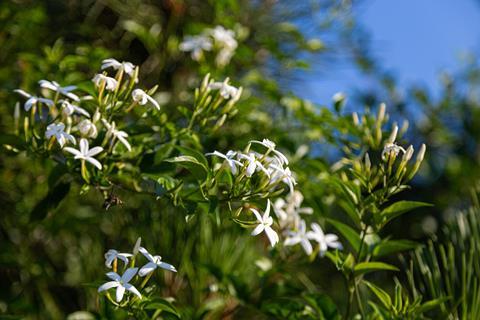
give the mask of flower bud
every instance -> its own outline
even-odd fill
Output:
[[[357,113],[355,112],[353,112],[352,115],[353,122],[355,126],[358,126],[360,123],[360,121]]]
[[[386,105],[385,103],[381,103],[378,110],[377,119],[379,123],[383,122],[385,118],[386,109]]]
[[[393,126],[392,131],[387,141],[387,143],[392,143],[392,145],[395,141],[397,137],[398,129],[398,127],[396,123]]]
[[[78,124],[78,128],[82,136],[91,138],[95,138],[96,137],[98,132],[96,127],[90,120],[86,119],[85,119]]]
[[[424,144],[422,144],[418,154],[416,160],[417,163],[421,163],[423,160],[425,155],[426,149],[426,145]]]
[[[407,149],[405,153],[404,153],[402,158],[402,162],[406,162],[410,160],[412,158],[414,151],[414,149],[412,145],[410,145]]]

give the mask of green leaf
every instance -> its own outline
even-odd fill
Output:
[[[419,307],[418,311],[419,313],[423,313],[431,310],[437,307],[446,301],[449,300],[449,297],[443,297],[445,298],[440,298],[428,301],[424,303]]]
[[[390,296],[383,290],[379,287],[365,280],[361,281],[372,291],[387,309],[390,309],[392,305],[392,301]]]
[[[198,160],[195,157],[186,155],[181,155],[183,156],[179,156],[165,160],[166,162],[175,163],[185,168],[191,172],[197,180],[203,180],[207,177],[208,173],[208,171],[207,167]]]
[[[50,189],[46,196],[39,202],[37,204],[33,209],[30,214],[30,218],[32,221],[36,221],[44,219],[47,215],[49,211],[56,208],[59,204],[67,195],[69,193],[71,184],[70,183],[60,182],[52,189]]]
[[[321,319],[332,320],[340,319],[340,316],[338,312],[337,307],[333,301],[329,296],[325,294],[321,294],[311,293],[312,294],[307,294],[303,297],[306,302],[323,316]]]
[[[397,270],[399,269],[394,266],[381,262],[363,262],[358,264],[354,267],[354,271],[355,275],[358,275],[372,272],[377,271],[385,270],[392,271],[399,271]]]
[[[173,305],[165,299],[155,298],[154,300],[148,301],[144,304],[144,309],[149,310],[162,310],[162,311],[170,313],[174,315],[178,318],[180,317],[179,313]]]
[[[408,240],[386,240],[376,245],[373,251],[373,257],[380,257],[399,252],[404,251],[415,249],[415,248],[420,245],[416,242]]]
[[[183,155],[192,156],[206,167],[208,168],[208,162],[204,154],[194,149],[182,146],[180,146],[176,145],[175,148]]]
[[[354,249],[357,253],[360,248],[361,240],[360,235],[354,229],[347,225],[338,221],[331,219],[327,219],[327,221],[341,233],[351,245],[353,249]]]
[[[432,206],[432,205],[424,202],[410,201],[399,201],[395,203],[386,208],[381,212],[381,216],[383,217],[383,224],[387,223],[393,219],[403,214],[416,208]]]

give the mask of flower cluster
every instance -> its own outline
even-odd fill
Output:
[[[253,224],[254,228],[251,234],[255,236],[264,232],[273,248],[280,241],[280,237],[273,227],[274,221],[270,213],[272,206],[277,218],[279,228],[285,239],[284,245],[289,246],[301,244],[309,256],[313,251],[313,247],[310,241],[314,241],[318,243],[320,255],[324,255],[328,247],[338,249],[342,248],[337,236],[332,234],[325,235],[318,223],[312,223],[310,232],[306,230],[306,222],[301,218],[300,214],[313,214],[313,209],[301,206],[304,196],[295,188],[296,182],[293,174],[288,166],[289,162],[286,156],[276,148],[276,143],[264,138],[262,141],[252,140],[243,152],[230,150],[224,154],[218,151],[207,153],[207,156],[214,156],[223,160],[222,165],[215,167],[216,171],[226,168],[235,178],[234,186],[231,191],[231,198],[239,198],[247,201],[251,196],[256,195],[267,199],[267,206],[263,213],[254,208],[249,209],[257,219]],[[281,184],[287,186],[290,191],[285,199],[278,198],[272,205],[270,198],[275,196]],[[251,150],[252,145],[258,145],[264,148],[262,153]],[[246,190],[235,186],[245,186]]]
[[[114,69],[115,75],[111,76],[105,71],[94,76],[92,81],[96,90],[95,97],[78,93],[79,89],[75,86],[62,86],[55,81],[39,80],[40,95],[36,96],[20,89],[14,90],[27,100],[24,105],[25,111],[30,113],[30,117],[25,116],[24,125],[25,137],[36,150],[56,153],[56,159],[62,159],[65,163],[67,155],[72,154],[75,160],[80,160],[82,177],[88,182],[90,175],[85,163],[89,163],[99,170],[103,170],[103,163],[120,142],[128,152],[133,149],[128,139],[129,135],[126,131],[120,130],[112,119],[116,116],[122,116],[132,110],[135,105],[145,105],[149,103],[158,110],[160,106],[151,96],[152,92],[148,93],[134,86],[138,81],[138,67],[129,62],[120,62],[114,59],[105,59],[102,63],[101,70]],[[56,141],[59,149],[53,148]]]
[[[140,246],[140,238],[135,245],[132,253],[121,253],[116,250],[112,249],[105,253],[105,266],[110,269],[114,270],[105,274],[111,281],[106,282],[98,288],[98,293],[107,291],[106,296],[111,302],[117,305],[121,303],[124,297],[125,292],[128,291],[140,299],[142,298],[141,290],[144,288],[156,269],[161,268],[169,271],[176,272],[176,269],[173,265],[163,262],[161,256],[151,254],[144,248]],[[137,260],[138,253],[142,254],[146,262],[141,268],[135,267]],[[115,301],[110,297],[108,290],[116,288]],[[123,261],[123,273],[119,275],[119,261]],[[125,304],[129,302],[128,300]]]
[[[210,51],[214,50],[216,53],[215,62],[218,67],[223,67],[229,63],[238,45],[237,41],[235,38],[235,34],[233,30],[226,29],[222,26],[216,26],[216,28],[204,30],[201,34],[193,36],[189,35],[184,38],[183,42],[181,42],[179,47],[181,51],[190,52],[193,60],[200,61],[203,57],[205,51]]]

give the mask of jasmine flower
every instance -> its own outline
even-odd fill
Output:
[[[304,220],[301,220],[299,226],[298,225],[298,230],[289,232],[289,236],[287,238],[284,242],[285,246],[290,246],[295,245],[300,243],[306,254],[309,255],[312,253],[313,249],[308,237],[306,229],[306,224]]]
[[[103,148],[98,146],[91,149],[89,149],[89,145],[88,140],[87,140],[83,138],[80,141],[79,146],[80,144],[80,148],[79,150],[69,147],[65,147],[64,150],[75,155],[75,159],[85,160],[85,161],[89,162],[99,169],[100,171],[102,168],[102,166],[100,162],[93,157],[103,151]]]
[[[75,86],[67,86],[63,87],[58,84],[57,82],[53,81],[44,80],[40,80],[39,83],[42,88],[45,88],[50,90],[55,91],[75,101],[80,101],[80,98],[76,95],[70,92],[78,88]]]
[[[212,153],[208,153],[205,155],[210,156],[216,156],[224,159],[228,166],[232,174],[235,175],[239,172],[237,166],[242,166],[243,164],[237,160],[233,159],[237,154],[237,152],[231,150],[224,154],[223,154],[217,151],[215,151]]]
[[[113,136],[114,138],[112,141],[113,144],[114,140],[114,139],[118,139],[127,149],[129,151],[131,151],[131,146],[127,140],[128,135],[126,132],[122,131],[116,129],[116,125],[114,121],[110,124],[104,119],[102,119],[102,121],[105,126],[108,130],[106,136],[107,134],[107,137]]]
[[[84,109],[75,105],[71,104],[69,101],[65,100],[61,100],[59,101],[61,104],[62,110],[62,114],[67,117],[72,115],[73,113],[77,113],[85,116],[89,118],[90,118],[90,114]]]
[[[129,260],[127,259],[130,257],[132,257],[132,254],[126,253],[119,253],[117,250],[111,249],[106,253],[105,254],[105,266],[109,268],[112,268],[112,262],[116,259],[122,260],[126,266],[127,265],[128,265]]]
[[[234,100],[238,100],[239,96],[240,89],[235,87],[228,84],[228,78],[223,82],[214,82],[209,84],[208,87],[211,89],[215,90],[219,90],[220,95],[225,99],[228,99],[233,98]]]
[[[138,268],[130,268],[125,271],[125,273],[121,276],[114,272],[109,272],[105,275],[113,280],[103,284],[98,289],[98,293],[112,288],[116,288],[116,300],[118,303],[122,301],[125,291],[126,290],[130,291],[138,297],[142,298],[140,293],[134,286],[129,283],[132,278],[134,277],[137,272]]]
[[[43,103],[49,107],[51,107],[55,104],[52,100],[44,98],[31,95],[28,93],[20,89],[17,89],[13,91],[17,93],[18,93],[26,98],[27,98],[27,100],[24,105],[24,107],[25,111],[29,111],[33,105],[37,105],[39,103]]]
[[[252,236],[256,236],[262,232],[265,232],[269,240],[272,247],[274,247],[276,243],[280,241],[278,235],[271,227],[273,223],[273,219],[270,215],[270,206],[271,208],[270,200],[267,200],[267,207],[262,217],[259,212],[255,209],[251,208],[250,209],[256,217],[259,224],[255,228],[251,234]]]
[[[102,61],[101,70],[103,70],[111,67],[116,70],[121,70],[130,76],[132,76],[134,72],[136,66],[129,62],[120,62],[115,59],[111,58]]]
[[[105,89],[110,91],[114,91],[116,88],[118,83],[117,80],[111,77],[106,76],[102,74],[96,74],[92,80],[97,88],[100,88],[101,86],[105,86]]]
[[[173,272],[177,272],[176,268],[174,266],[167,263],[161,261],[162,257],[158,255],[154,256],[149,253],[145,248],[141,247],[140,246],[139,250],[147,259],[149,262],[142,267],[139,272],[139,275],[143,277],[152,272],[156,269],[158,268],[162,268]]]
[[[262,141],[253,140],[249,142],[259,144],[267,148],[268,149],[267,153],[269,152],[273,152],[280,160],[282,165],[283,164],[289,164],[288,160],[285,155],[284,155],[276,149],[276,144],[273,142],[267,139],[263,139]]]
[[[334,234],[326,234],[326,236],[320,226],[316,223],[312,223],[311,226],[312,231],[307,231],[307,237],[315,241],[319,244],[320,252],[320,256],[324,256],[324,255],[328,248],[341,249],[343,248],[342,244],[338,240],[338,236]]]
[[[149,100],[157,109],[158,110],[160,110],[160,107],[157,101],[150,96],[144,91],[140,89],[134,89],[132,93],[132,97],[134,101],[141,105],[145,105]]]
[[[49,139],[54,136],[62,149],[63,147],[67,141],[71,141],[74,144],[76,144],[76,141],[74,137],[64,131],[65,127],[66,126],[62,123],[53,123],[47,126],[45,135],[47,139]]]
[[[198,61],[203,57],[203,51],[210,51],[212,48],[212,44],[211,40],[207,37],[203,35],[199,35],[197,36],[186,36],[183,42],[180,43],[179,48],[182,51],[187,52],[191,52],[191,56],[193,60]]]

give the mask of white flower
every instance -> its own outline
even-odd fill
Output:
[[[157,101],[150,96],[144,91],[140,89],[134,89],[132,93],[132,97],[134,101],[141,105],[145,105],[149,100],[159,111],[160,109],[160,107]]]
[[[217,26],[213,29],[209,31],[210,34],[220,46],[233,50],[237,47],[238,43],[235,39],[235,34],[233,30],[226,29],[222,26]]]
[[[257,160],[256,157],[255,153],[251,152],[247,155],[243,154],[239,154],[239,158],[247,160],[247,164],[248,163],[245,175],[250,178],[256,171],[261,170],[268,176],[270,176],[269,172],[267,170],[260,161]]]
[[[289,186],[290,192],[293,193],[294,191],[294,185],[296,185],[296,183],[295,179],[292,174],[292,173],[288,167],[284,168],[283,167],[272,164],[270,164],[269,168],[271,172],[270,173],[270,183],[274,183],[279,180],[280,180]]]
[[[82,138],[80,141],[79,146],[80,144],[80,150],[79,150],[69,147],[64,148],[64,150],[75,155],[75,159],[85,160],[85,161],[89,162],[101,170],[102,166],[100,162],[93,157],[103,151],[103,148],[98,146],[91,149],[89,149],[89,145],[88,140]]]
[[[242,166],[242,163],[237,160],[233,159],[237,154],[237,152],[231,150],[224,154],[223,154],[217,151],[215,151],[212,153],[208,153],[205,155],[210,156],[216,156],[225,159],[225,161],[230,169],[231,173],[235,176],[238,172],[238,170],[237,166]]]
[[[275,149],[276,148],[276,144],[273,142],[267,139],[263,139],[262,141],[252,140],[251,143],[255,143],[260,144],[268,149],[268,152],[272,152],[278,157],[281,162],[281,164],[289,164],[288,160],[285,155],[282,154],[282,153]]]
[[[214,82],[209,84],[208,87],[211,89],[215,90],[219,90],[220,94],[224,99],[228,99],[233,98],[234,100],[238,100],[239,96],[240,89],[237,88],[228,84],[228,78],[223,82]]]
[[[387,156],[392,156],[392,155],[396,156],[400,153],[399,152],[405,153],[407,151],[402,147],[397,145],[397,144],[388,142],[390,143],[386,143],[382,152],[381,156],[383,160],[385,160]]]
[[[117,139],[126,147],[128,151],[131,151],[131,146],[127,140],[128,135],[126,132],[122,131],[116,129],[116,125],[114,121],[110,124],[104,119],[102,119],[102,121],[105,126],[108,130],[107,133],[107,137],[112,136],[116,139]],[[112,142],[113,144],[113,139]]]
[[[229,63],[238,45],[238,44],[234,37],[235,33],[231,30],[226,29],[222,26],[216,26],[215,28],[209,31],[209,33],[215,40],[216,45],[221,48],[216,57],[215,61],[218,66],[224,66]]]
[[[342,244],[338,240],[338,236],[334,234],[326,234],[326,236],[320,226],[316,223],[312,223],[311,226],[312,231],[307,232],[307,237],[319,243],[320,251],[320,256],[324,256],[325,252],[327,251],[328,247],[341,250],[343,248]]]
[[[122,300],[126,289],[131,292],[140,298],[142,298],[140,293],[134,286],[129,283],[132,278],[134,277],[137,272],[138,268],[130,268],[125,271],[125,273],[121,276],[114,272],[109,272],[105,275],[113,280],[103,284],[98,289],[98,293],[112,288],[116,288],[116,301],[119,302]]]
[[[44,80],[40,80],[39,83],[42,88],[51,89],[49,90],[55,91],[75,101],[80,101],[80,98],[76,95],[70,92],[78,88],[75,86],[69,86],[61,87],[57,82],[53,81]]]
[[[307,255],[311,254],[313,250],[312,246],[307,235],[306,224],[304,220],[301,220],[297,231],[290,231],[288,236],[284,243],[285,246],[291,246],[300,243],[304,250]]]
[[[140,246],[139,250],[148,260],[149,262],[142,267],[139,272],[139,275],[143,277],[152,272],[159,267],[173,272],[177,272],[176,268],[174,266],[167,263],[161,261],[162,257],[158,255],[154,256],[149,253],[145,248],[141,247]]]
[[[216,65],[222,67],[228,64],[233,56],[234,52],[235,51],[229,48],[225,48],[221,50],[220,50],[217,55],[215,59],[215,61]]]
[[[196,36],[186,36],[183,42],[180,43],[179,48],[182,51],[187,52],[191,52],[192,59],[197,61],[201,59],[203,55],[203,51],[210,51],[212,48],[212,43],[210,39],[206,36],[202,35]]]
[[[117,80],[111,77],[106,76],[103,74],[96,74],[92,80],[97,88],[98,88],[104,85],[106,90],[113,91],[117,88],[117,84],[118,84]]]
[[[313,214],[313,209],[309,207],[301,207],[303,200],[303,195],[297,189],[293,193],[289,193],[286,197],[285,200],[281,198],[278,199],[274,202],[273,207],[274,211],[278,218],[280,226],[283,228],[287,226],[293,228],[297,228],[301,219],[300,218],[300,214]]]
[[[278,235],[271,227],[273,223],[273,219],[270,215],[270,200],[267,200],[267,207],[262,217],[259,212],[255,209],[251,208],[250,209],[256,217],[259,224],[255,228],[251,234],[252,236],[256,236],[262,232],[265,232],[269,240],[272,247],[274,247],[276,243],[280,241]]]
[[[24,107],[25,111],[29,111],[34,104],[35,106],[38,102],[43,103],[49,107],[51,107],[55,104],[52,100],[44,98],[31,95],[23,90],[19,89],[17,89],[13,91],[27,98],[27,100],[24,105]]]
[[[97,136],[98,132],[96,127],[94,123],[87,119],[83,119],[78,125],[78,130],[80,131],[81,135],[85,137],[94,138]]]
[[[90,114],[84,109],[75,105],[71,104],[69,101],[65,100],[60,100],[59,102],[61,103],[62,109],[62,114],[66,117],[70,116],[74,113],[78,113],[90,118]]]
[[[111,58],[102,61],[101,70],[103,70],[111,67],[116,70],[121,70],[123,71],[130,76],[132,76],[134,72],[136,66],[129,62],[120,62],[115,59]]]
[[[119,253],[117,250],[111,249],[106,253],[105,254],[105,266],[109,268],[112,268],[112,262],[116,259],[122,260],[126,266],[127,265],[128,265],[129,260],[127,259],[130,257],[132,257],[132,254],[126,253]]]
[[[62,149],[63,147],[68,140],[72,142],[74,144],[76,144],[76,141],[74,137],[64,131],[65,127],[66,126],[62,123],[53,123],[49,125],[48,125],[46,129],[45,135],[47,139],[49,139],[54,136],[59,144]]]

